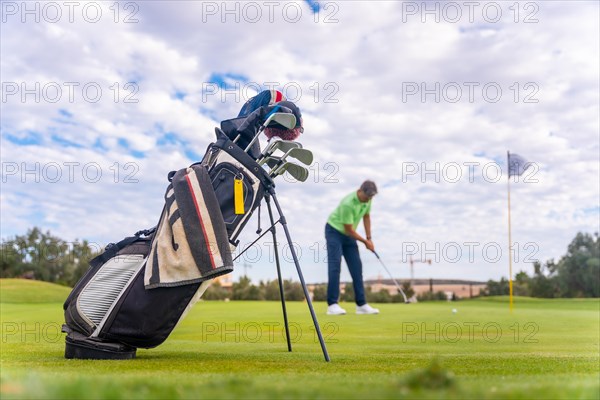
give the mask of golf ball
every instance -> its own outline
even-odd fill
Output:
[[[453,308],[455,309],[452,309],[452,313],[457,313],[457,309]]]

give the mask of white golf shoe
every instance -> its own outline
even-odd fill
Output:
[[[329,315],[342,315],[346,314],[346,310],[345,310],[338,305],[340,304],[335,303],[328,306],[327,313]]]
[[[367,304],[365,304],[361,306],[356,306],[356,314],[377,314],[379,313],[379,309],[373,308],[369,305]]]

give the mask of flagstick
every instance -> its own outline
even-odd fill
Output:
[[[511,216],[510,193],[510,160],[509,151],[507,151],[507,165],[508,177],[507,181],[508,203],[508,239],[509,247],[508,245],[509,267],[509,309],[512,313],[513,309],[513,293],[512,270],[512,259],[511,248],[512,244],[511,233]]]

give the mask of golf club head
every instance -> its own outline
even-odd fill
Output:
[[[280,165],[281,161],[281,157],[273,156],[269,156],[261,159],[259,162],[260,166],[266,164],[273,172],[273,169]]]
[[[261,155],[258,160],[259,163],[265,158],[270,156],[279,150],[285,153],[286,152],[293,148],[302,148],[302,146],[299,142],[283,140],[275,140],[270,142]]]
[[[282,160],[279,160],[275,166],[269,171],[269,175],[274,178],[275,177],[282,174],[286,171],[288,167],[286,164],[288,164],[287,162],[281,163],[280,161]]]
[[[285,160],[288,156],[296,159],[306,165],[311,165],[313,161],[313,155],[311,151],[306,149],[300,148],[292,148],[288,150],[282,158]]]
[[[282,174],[287,172],[295,179],[300,182],[304,182],[308,179],[309,173],[307,169],[299,165],[289,162],[285,162],[270,173],[272,177],[274,177]]]
[[[240,133],[244,132],[247,136],[252,131],[252,138],[243,151],[247,152],[250,150],[259,136],[271,122],[275,122],[287,128],[293,121],[293,128],[296,122],[296,118],[291,109],[288,108],[281,105],[277,105],[273,106],[263,106],[249,114],[241,125],[237,130]],[[257,125],[265,117],[267,118],[261,126],[256,130]],[[257,150],[258,156],[260,155],[260,149]],[[258,157],[255,154],[253,158]]]
[[[272,142],[277,144],[276,150],[278,149],[286,153],[289,149],[294,148],[301,148],[303,147],[301,143],[299,142],[280,139],[279,139]]]
[[[288,172],[297,180],[302,182],[306,180],[308,171],[304,168],[296,164],[290,163],[286,163],[283,161],[283,157],[271,156],[263,158],[261,165],[267,164],[271,170],[270,174],[274,177],[283,174],[284,172]],[[283,169],[279,169],[279,167],[283,167]]]
[[[275,122],[284,127],[288,129],[293,129],[296,125],[296,118],[294,114],[290,113],[285,113],[275,112],[270,115],[262,126],[267,127],[271,122]]]

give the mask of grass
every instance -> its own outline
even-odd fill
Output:
[[[16,279],[0,279],[0,304],[9,303],[29,304],[36,303],[63,303],[71,291],[71,289],[67,287],[41,281]]]
[[[134,361],[92,361],[63,359],[64,338],[59,332],[63,321],[62,303],[70,290],[41,282],[0,280],[1,320],[0,397],[4,399],[25,398],[61,399],[134,398],[437,398],[465,399],[600,398],[600,316],[598,299],[580,300],[548,300],[516,298],[514,311],[509,313],[507,299],[502,297],[451,303],[379,304],[381,315],[326,316],[323,302],[315,305],[332,361],[324,363],[305,302],[288,302],[288,310],[293,340],[293,353],[286,350],[279,302],[202,302],[197,304],[164,344],[154,349],[140,349]],[[350,312],[352,304],[341,304]]]

